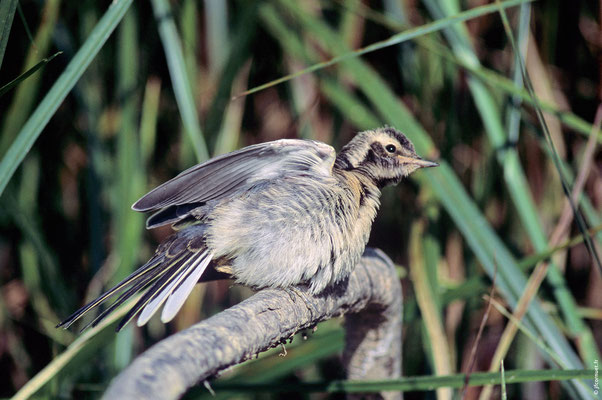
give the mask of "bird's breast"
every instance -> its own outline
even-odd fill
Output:
[[[347,277],[363,253],[378,206],[378,196],[368,193],[359,180],[350,178],[314,179],[298,177],[265,184],[215,207],[209,217],[207,232],[207,244],[217,257],[226,257],[232,260],[233,274],[241,284],[258,287],[285,287],[307,282],[315,293],[321,292],[324,288]]]

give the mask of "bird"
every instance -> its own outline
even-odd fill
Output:
[[[82,329],[96,325],[114,310],[139,292],[143,293],[116,327],[117,332],[137,315],[137,326],[144,326],[162,306],[161,321],[166,323],[173,319],[197,283],[233,277],[235,282],[255,289],[270,288],[293,288],[305,284],[311,294],[318,295],[347,279],[360,259],[368,241],[372,225],[380,205],[381,188],[396,184],[419,168],[434,167],[439,164],[418,157],[411,141],[395,128],[386,126],[357,133],[338,153],[329,145],[315,140],[283,139],[253,145],[214,158],[190,168],[152,190],[133,204],[132,209],[141,212],[154,212],[146,221],[147,230],[169,224],[175,232],[158,246],[152,258],[122,281],[56,325],[67,328],[92,310],[111,299],[117,297],[112,303]]]

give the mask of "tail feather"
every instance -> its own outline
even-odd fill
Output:
[[[137,321],[137,326],[144,326],[171,294],[177,285],[183,280],[186,275],[186,272],[194,269],[206,254],[206,251],[196,257],[191,257],[179,266],[174,272],[167,275],[155,284],[151,290],[152,294],[145,302],[135,306],[137,308],[142,309]]]
[[[90,322],[84,326],[83,330],[91,326],[95,326],[116,309],[137,293],[147,290],[118,324],[116,330],[118,331],[137,315],[141,312],[138,322],[139,326],[143,325],[154,315],[161,305],[167,301],[168,311],[164,311],[162,320],[167,321],[173,318],[194,286],[199,280],[210,263],[212,258],[204,243],[202,233],[204,229],[201,225],[184,229],[175,234],[158,248],[152,259],[115,286],[61,322],[56,326],[67,328],[94,309],[116,296],[116,300]]]
[[[124,303],[137,293],[143,290],[152,283],[152,281],[167,271],[160,269],[155,269],[146,275],[136,283],[124,292],[106,309],[90,322],[80,329],[80,333],[90,327],[94,327],[113,311]]]
[[[115,286],[102,294],[96,299],[86,305],[75,312],[67,318],[59,323],[56,327],[62,327],[66,329],[93,309],[98,306],[99,306],[115,295],[120,291],[129,285],[134,285],[144,279],[150,271],[158,267],[161,263],[162,259],[154,256],[151,260],[136,270],[126,278]]]
[[[136,324],[139,326],[145,325],[178,285],[187,275],[187,273],[196,270],[196,266],[204,259],[208,258],[207,266],[211,260],[211,256],[206,256],[207,251],[197,251],[192,255],[177,263],[171,265],[166,273],[156,280],[147,292],[141,297],[120,322],[117,328],[118,331],[142,311]]]
[[[168,282],[176,276],[179,269],[183,263],[190,260],[190,258],[185,258],[187,259],[179,260],[167,267],[163,273],[152,282],[150,287],[135,304],[122,319],[117,326],[115,330],[119,331],[137,315],[161,289]]]
[[[182,281],[174,289],[167,299],[162,311],[161,318],[162,323],[166,323],[172,320],[183,305],[203,273],[211,261],[212,256],[211,254],[205,255],[205,253],[200,258],[197,266],[186,271],[186,275]]]

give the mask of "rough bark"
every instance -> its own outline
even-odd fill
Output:
[[[159,342],[140,356],[114,379],[104,395],[103,399],[176,399],[181,397],[187,389],[217,374],[221,371],[285,341],[299,331],[313,326],[322,321],[346,314],[346,343],[343,359],[350,380],[399,378],[401,374],[401,342],[402,306],[401,287],[394,267],[390,259],[379,250],[367,249],[361,261],[345,284],[324,294],[313,296],[303,287],[290,290],[269,289],[263,290],[237,305]],[[400,398],[402,394],[389,392],[369,396],[389,399]]]

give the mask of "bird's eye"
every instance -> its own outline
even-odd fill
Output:
[[[390,144],[385,147],[386,151],[390,153],[394,153],[396,150],[396,149],[395,145],[391,144]]]

